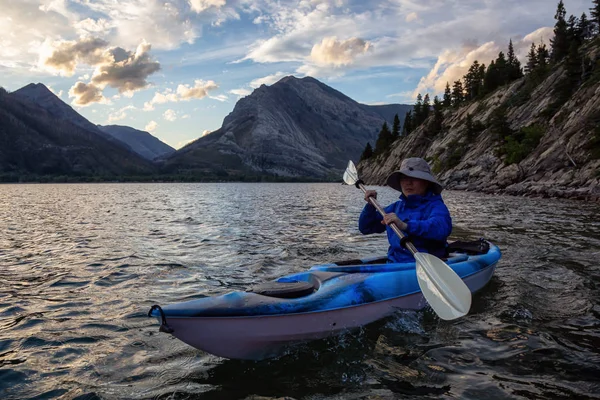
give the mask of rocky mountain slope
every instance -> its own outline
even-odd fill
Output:
[[[58,117],[52,112],[25,97],[0,91],[0,177],[6,180],[11,180],[40,176],[100,177],[105,178],[155,173],[157,168],[122,145],[117,144],[115,139],[111,140],[97,133],[98,129],[89,130],[83,127],[86,123],[73,123],[70,118]]]
[[[105,125],[107,126],[98,125],[97,128],[124,143],[136,153],[148,160],[153,160],[159,157],[165,157],[175,152],[175,149],[161,141],[147,132],[138,130],[127,126],[115,125]]]
[[[270,86],[261,86],[250,95],[238,101],[234,109],[225,119],[220,129],[199,139],[176,152],[165,161],[166,168],[171,171],[186,169],[191,170],[209,169],[217,166],[227,171],[248,171],[290,177],[305,177],[326,178],[340,173],[349,159],[358,159],[367,142],[374,143],[385,119],[378,113],[313,78],[308,77],[300,79],[289,76]]]
[[[469,103],[456,110],[446,109],[442,132],[431,135],[431,117],[411,134],[396,141],[387,153],[361,162],[358,166],[362,179],[369,184],[384,184],[388,174],[397,169],[404,157],[420,156],[429,160],[441,181],[450,189],[456,189],[508,194],[550,197],[563,197],[599,201],[600,197],[600,46],[599,40],[583,49],[593,69],[586,72],[586,80],[563,102],[557,102],[557,92],[567,73],[564,63],[554,68],[541,83],[531,90],[526,77],[501,88],[480,100]],[[539,134],[539,143],[519,162],[512,162],[502,150],[503,143],[497,134],[494,119],[503,114],[512,132],[533,132]],[[467,115],[472,117],[474,125],[479,127],[473,138],[468,136],[467,129]]]

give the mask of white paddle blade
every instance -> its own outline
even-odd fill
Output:
[[[468,313],[471,305],[471,291],[464,282],[448,265],[438,258],[430,254],[418,252],[414,254],[416,262],[416,270],[418,282],[424,296],[435,312],[444,320],[451,320],[462,317]]]
[[[346,170],[343,175],[343,179],[345,183],[349,185],[353,185],[359,180],[357,171],[355,166],[353,162],[350,160],[346,169]]]

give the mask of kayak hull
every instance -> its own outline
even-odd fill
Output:
[[[233,359],[242,359],[257,360],[279,355],[290,345],[301,342],[324,338],[363,326],[391,315],[398,310],[420,310],[428,305],[419,289],[360,304],[355,304],[326,309],[270,315],[200,315],[204,312],[210,314],[210,306],[190,316],[187,308],[181,307],[176,311],[165,306],[165,318],[172,335],[191,346],[218,356]],[[405,281],[416,274],[413,269],[401,269],[395,272],[356,272],[333,273],[318,290],[327,293],[329,281],[336,281],[348,274],[349,282],[358,282],[362,284],[370,279],[381,279],[388,281],[398,274],[404,274],[398,278]],[[498,248],[493,245],[494,256],[487,259],[485,264],[480,260],[481,267],[461,277],[469,288],[474,293],[482,289],[492,277],[500,254]],[[275,299],[280,302],[293,303],[299,299]],[[162,322],[161,315],[155,310],[152,314]],[[356,266],[357,271],[363,271],[366,266]],[[344,267],[344,271],[351,271],[352,267]],[[321,266],[315,270],[328,269]],[[266,308],[261,304],[263,312]]]

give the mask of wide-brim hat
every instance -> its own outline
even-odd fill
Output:
[[[432,174],[430,166],[424,159],[415,157],[416,158],[408,158],[403,160],[401,165],[400,170],[394,172],[387,177],[387,185],[398,191],[402,191],[400,183],[400,178],[402,174],[408,177],[420,179],[430,182],[431,191],[436,194],[440,194],[443,190],[443,187]]]

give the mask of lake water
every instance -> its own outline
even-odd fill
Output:
[[[417,398],[504,399],[600,399],[600,205],[580,202],[495,196],[463,192],[443,192],[454,221],[453,240],[484,237],[499,245],[504,255],[490,284],[474,298],[470,314],[456,321],[442,322],[431,311],[403,312],[343,336],[305,344],[279,358],[257,362],[228,360],[206,354],[158,331],[157,321],[145,315],[152,304],[165,304],[247,287],[325,262],[384,254],[388,246],[384,235],[361,236],[356,221],[364,203],[360,190],[338,184],[124,184],[0,185],[0,399],[237,399],[286,396],[296,399],[376,399]],[[381,204],[394,202],[396,195],[390,188],[379,188]]]

